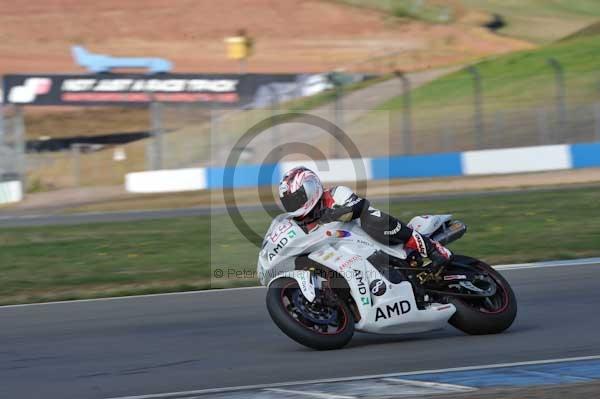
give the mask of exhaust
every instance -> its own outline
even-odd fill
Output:
[[[438,232],[431,236],[431,240],[432,239],[439,242],[440,244],[445,245],[457,240],[461,238],[465,233],[468,227],[463,223],[457,220],[456,220],[451,222],[443,224],[438,231]]]

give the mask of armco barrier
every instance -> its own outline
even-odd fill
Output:
[[[21,201],[23,196],[22,185],[20,181],[10,181],[6,182],[0,182],[0,204],[6,204]]]
[[[328,183],[359,180],[363,174],[355,171],[356,162],[362,162],[364,166],[364,180],[385,180],[401,178],[417,178],[516,173],[596,167],[600,167],[600,142],[569,145],[555,145],[448,153],[372,158],[364,158],[359,160],[345,159],[337,159],[326,161],[298,161],[259,165],[240,165],[236,167],[215,167],[130,173],[126,177],[126,189],[131,192],[148,193],[207,189],[252,187],[276,184],[284,172],[290,168],[301,164],[318,171],[323,181]]]

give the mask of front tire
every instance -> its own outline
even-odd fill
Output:
[[[339,300],[334,305],[322,303],[323,299],[318,295],[311,305],[303,296],[296,280],[287,277],[274,280],[267,290],[266,303],[269,314],[274,322],[288,337],[305,346],[318,350],[329,350],[342,348],[350,341],[354,332],[354,320],[349,308],[343,301]]]
[[[452,297],[449,300],[457,309],[455,314],[450,318],[449,323],[458,329],[468,334],[476,335],[493,334],[503,332],[511,326],[517,315],[517,302],[513,291],[508,282],[503,278],[501,274],[489,265],[474,258],[462,256],[456,256],[455,260],[463,264],[466,264],[488,275],[497,285],[497,292],[494,298],[490,298],[491,307],[486,303],[481,303],[470,301],[460,298]]]

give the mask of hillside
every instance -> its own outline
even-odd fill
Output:
[[[159,56],[173,60],[178,72],[238,72],[238,65],[226,58],[223,39],[244,27],[255,39],[256,50],[248,65],[248,70],[258,72],[287,72],[324,71],[368,58],[374,55],[403,50],[402,56],[397,59],[398,67],[409,70],[445,64],[524,48],[528,45],[515,39],[498,37],[482,28],[450,25],[433,25],[408,19],[391,19],[381,12],[355,8],[328,1],[306,0],[223,0],[219,2],[180,0],[89,1],[67,0],[24,1],[17,8],[13,2],[0,1],[0,73],[17,72],[82,72],[71,60],[70,46],[79,43],[96,52],[135,56]],[[362,68],[373,69],[374,65],[362,64]]]
[[[488,24],[493,20],[492,27],[501,35],[519,38],[536,43],[546,43],[560,39],[575,32],[600,18],[600,3],[596,0],[335,0],[358,7],[380,10],[391,15],[438,23]]]
[[[470,0],[461,0],[462,4],[472,9],[482,10],[491,13],[500,15],[506,24],[497,31],[501,34],[519,38],[538,43],[546,43],[560,39],[575,32],[600,18],[600,2],[595,0]]]
[[[582,29],[577,31],[566,37],[560,40],[565,41],[582,38],[592,36],[596,36],[600,35],[600,20],[587,26]]]

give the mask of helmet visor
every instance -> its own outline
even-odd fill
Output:
[[[307,194],[303,186],[298,189],[298,190],[293,193],[287,192],[281,197],[281,201],[284,208],[286,212],[293,213],[302,208],[306,204],[308,199]]]

